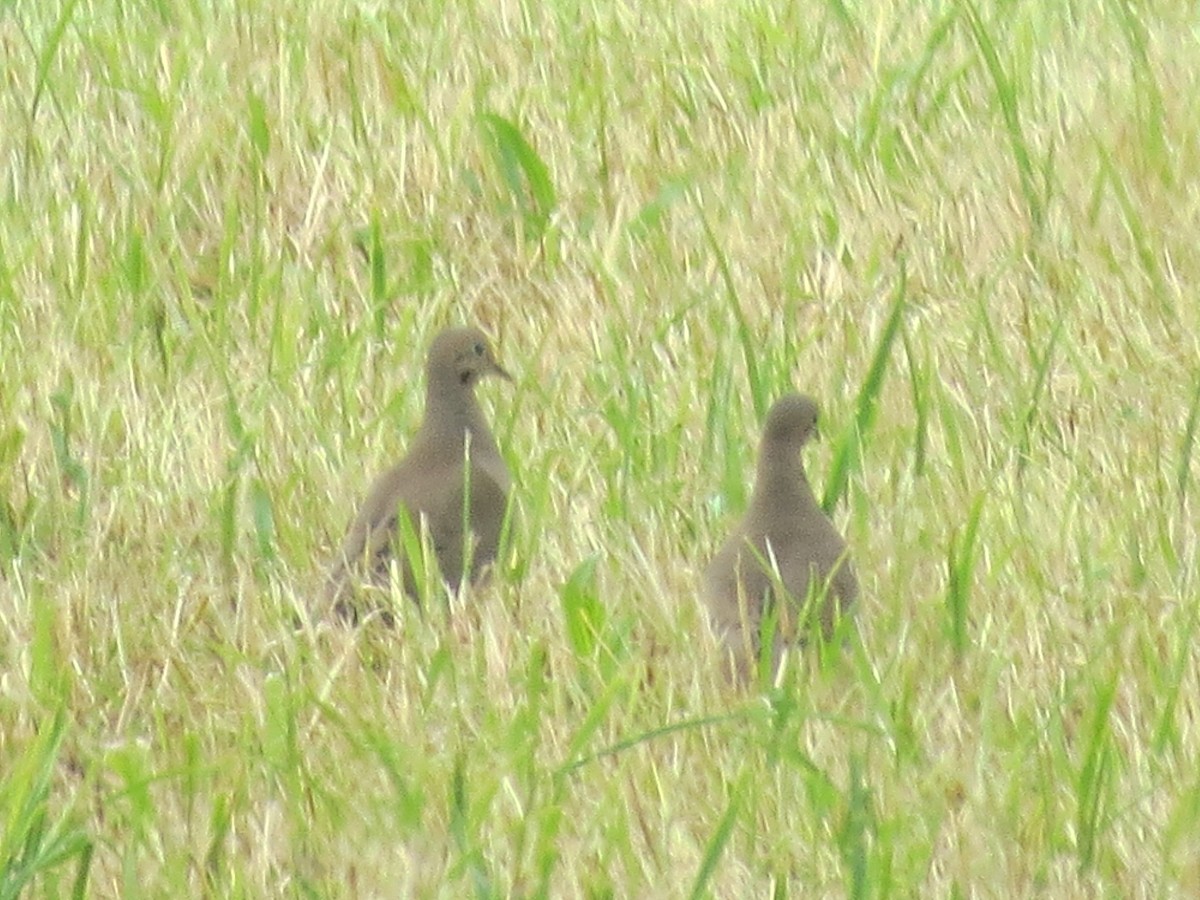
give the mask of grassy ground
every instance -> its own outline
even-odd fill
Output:
[[[1200,398],[1200,53],[1192,4],[647,2],[167,3],[0,4],[0,896],[174,896],[1195,896],[1200,890],[1200,702],[1195,439]],[[422,355],[432,333],[457,321],[485,325],[518,383],[481,389],[514,473],[522,527],[494,582],[451,609],[405,618],[398,633],[292,630],[370,477],[400,453],[420,414]],[[774,396],[798,387],[822,399],[827,439],[807,459],[850,542],[863,587],[858,641],[832,661],[803,660],[775,686],[738,694],[724,686],[697,599],[698,574],[746,502],[760,417]]]

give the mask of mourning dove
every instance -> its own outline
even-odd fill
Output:
[[[403,513],[418,536],[424,528],[442,577],[452,590],[458,590],[469,562],[467,580],[475,582],[496,557],[507,505],[511,477],[473,392],[476,384],[491,374],[511,381],[511,376],[497,363],[485,334],[473,327],[456,327],[439,332],[430,347],[426,370],[427,385],[424,418],[406,457],[375,480],[332,563],[325,590],[325,610],[331,607],[345,620],[357,623],[360,612],[354,602],[355,587],[364,582],[378,588],[388,586],[391,561],[396,559],[406,592],[416,600],[420,587],[412,566],[403,559],[398,517]],[[390,624],[392,616],[384,611],[380,617]]]
[[[842,538],[818,504],[804,470],[800,452],[809,439],[818,435],[818,406],[812,398],[792,393],[778,400],[768,412],[758,458],[754,490],[746,515],[722,546],[705,573],[704,597],[715,630],[734,659],[736,673],[745,678],[759,655],[764,615],[774,615],[772,658],[777,669],[785,646],[803,643],[815,620],[828,640],[839,618],[850,610],[858,595],[858,584]]]

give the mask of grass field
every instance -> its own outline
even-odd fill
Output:
[[[1192,3],[715,2],[205,3],[7,2],[0,14],[0,897],[411,897],[1192,897],[1200,895],[1200,714],[1197,426],[1200,406],[1200,17]],[[486,382],[479,391],[514,475],[520,527],[491,584],[420,617],[408,606],[397,631],[293,628],[371,477],[401,454],[422,413],[424,348],[441,326],[481,323],[517,383]],[[725,685],[697,595],[701,570],[746,504],[762,413],[776,396],[796,388],[821,398],[825,441],[808,452],[809,471],[849,542],[863,588],[856,639],[840,654],[795,660],[776,684],[739,692]]]

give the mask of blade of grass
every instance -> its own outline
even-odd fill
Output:
[[[266,106],[261,96],[253,90],[247,90],[247,115],[246,128],[254,153],[259,178],[265,177],[265,167],[270,152],[271,136],[267,116]]]
[[[1030,397],[1021,421],[1020,432],[1017,445],[1017,468],[1018,478],[1023,475],[1030,460],[1031,434],[1037,417],[1038,409],[1045,386],[1051,363],[1065,324],[1065,314],[1060,310],[1053,329],[1039,358],[1036,363]]]
[[[270,495],[262,478],[256,477],[250,481],[249,495],[251,514],[254,527],[259,562],[268,564],[276,562],[276,532],[274,512]]]
[[[575,757],[568,762],[561,764],[557,770],[557,775],[568,775],[596,760],[609,756],[614,756],[640,744],[674,733],[747,718],[760,712],[755,709],[744,709],[725,714],[701,717],[674,722],[658,728],[648,730],[617,742],[596,752],[583,756],[576,756],[578,751],[586,741],[586,737],[581,741],[578,737],[572,741],[568,756]],[[586,730],[586,736],[590,735],[595,729]],[[585,730],[581,728],[579,734],[584,735]],[[612,694],[611,686],[607,694]],[[589,714],[588,721],[593,718]],[[611,705],[611,700],[606,706]]]
[[[7,475],[0,479],[0,578],[6,572],[9,564],[21,555],[25,543],[26,529],[33,500],[27,493],[23,508],[13,504],[9,492],[13,487]],[[19,424],[14,424],[0,431],[0,472],[15,474],[27,434]]]
[[[1044,215],[1042,198],[1036,193],[1033,168],[1027,144],[1023,134],[1017,96],[1013,83],[1006,73],[989,33],[989,29],[983,22],[975,5],[969,0],[962,0],[972,35],[994,85],[996,97],[1000,105],[1011,150],[1034,234],[1041,231]]]
[[[852,38],[858,38],[860,34],[860,28],[852,13],[850,11],[844,0],[826,0],[826,6],[834,15],[837,20]]]
[[[79,866],[74,883],[74,893],[78,896],[86,887],[93,842],[83,829],[73,824],[69,811],[48,825],[51,790],[62,744],[66,734],[67,717],[60,706],[51,723],[44,723],[36,738],[17,759],[0,784],[0,869],[0,900],[17,900],[40,875],[75,857],[79,857]]]
[[[557,202],[556,193],[546,164],[514,123],[494,113],[484,113],[481,118],[493,159],[516,207],[521,210],[525,226],[525,235],[534,240],[541,240]]]
[[[1166,137],[1171,130],[1166,121],[1162,91],[1155,77],[1154,68],[1148,48],[1149,39],[1146,26],[1141,20],[1140,13],[1128,0],[1109,0],[1108,7],[1114,10],[1130,51],[1129,57],[1131,74],[1138,89],[1138,107],[1140,130],[1146,161],[1150,163],[1163,183],[1168,186],[1174,183]]]
[[[491,879],[486,869],[481,852],[469,835],[470,815],[470,806],[467,793],[467,784],[464,759],[461,753],[455,762],[451,783],[450,830],[463,861],[469,872],[476,896],[482,900],[489,900],[496,895],[492,887]]]
[[[1168,743],[1175,747],[1178,743],[1179,733],[1176,718],[1178,703],[1188,668],[1194,661],[1195,636],[1200,613],[1196,605],[1191,604],[1184,625],[1176,637],[1178,650],[1170,667],[1166,672],[1162,692],[1162,707],[1152,741],[1152,747],[1156,753],[1161,753]]]
[[[68,375],[65,385],[51,395],[50,403],[55,415],[50,423],[51,440],[60,476],[64,484],[77,492],[76,515],[76,525],[82,527],[87,518],[89,507],[89,479],[87,470],[73,450],[75,435],[74,425],[77,405],[74,378]]]
[[[743,775],[730,789],[730,798],[726,809],[715,829],[713,835],[708,844],[690,894],[691,900],[697,900],[708,895],[708,885],[719,863],[722,854],[731,836],[740,810],[745,780]]]
[[[1177,489],[1181,511],[1185,505],[1190,482],[1191,457],[1193,452],[1198,420],[1200,420],[1200,377],[1198,377],[1190,406],[1182,440],[1176,477]]]
[[[598,557],[593,555],[579,564],[571,574],[560,593],[568,640],[579,662],[591,659],[602,634],[607,629],[607,618],[597,592],[595,579]]]
[[[644,204],[628,222],[625,227],[629,235],[635,239],[644,237],[650,232],[658,228],[668,211],[680,200],[686,197],[692,182],[688,176],[668,179],[662,183],[653,198]]]
[[[702,199],[696,189],[694,205],[707,242],[715,258],[729,305],[735,319],[738,339],[741,345],[752,399],[757,419],[761,421],[765,418],[768,402],[766,388],[760,376],[757,360],[759,349],[751,332],[725,255],[705,214]]]
[[[431,552],[430,542],[426,540],[427,532],[426,521],[422,516],[414,520],[408,508],[399,503],[395,512],[395,535],[391,538],[394,547],[401,551],[393,554],[399,558],[394,563],[398,570],[407,570],[415,586],[420,607],[424,610],[432,610],[434,601],[440,598],[445,603],[449,598],[440,590],[441,578],[436,553]],[[368,565],[376,564],[374,560],[365,560]]]
[[[238,523],[240,504],[242,472],[252,452],[252,440],[244,424],[228,373],[224,373],[226,388],[226,422],[233,441],[233,449],[227,460],[223,496],[218,508],[220,543],[223,568],[231,586],[234,581],[236,548],[238,535]]]
[[[1155,238],[1149,234],[1138,205],[1130,195],[1119,166],[1114,162],[1111,152],[1099,132],[1092,130],[1093,143],[1100,162],[1098,179],[1103,172],[1103,180],[1109,184],[1126,226],[1142,271],[1146,275],[1160,311],[1172,324],[1178,322],[1178,311],[1169,298],[1169,292],[1158,261]],[[1141,285],[1130,285],[1136,291]]]
[[[908,94],[907,101],[910,108],[916,109],[916,104],[925,80],[941,48],[946,42],[959,14],[958,8],[951,6],[943,15],[931,32],[926,40],[921,57],[908,80]],[[944,100],[944,94],[939,94],[928,104],[927,109],[940,110]],[[924,116],[920,124],[925,125]]]
[[[30,129],[27,135],[26,160],[28,162],[34,130],[32,126],[37,116],[41,101],[47,86],[49,71],[61,43],[66,30],[72,19],[80,0],[69,0],[64,5],[39,54],[33,96],[30,103],[29,118]]]
[[[889,314],[866,376],[855,403],[855,418],[850,428],[846,430],[835,450],[822,506],[828,514],[832,511],[846,488],[852,469],[857,466],[859,449],[869,432],[874,420],[878,400],[883,384],[895,339],[900,327],[907,300],[907,280],[906,267],[902,265],[899,279]]]
[[[1100,688],[1086,734],[1087,742],[1076,786],[1077,810],[1076,820],[1077,850],[1080,871],[1085,872],[1093,868],[1100,835],[1104,827],[1105,805],[1112,769],[1113,748],[1109,735],[1110,729],[1109,716],[1118,683],[1119,671],[1115,666],[1111,675]]]
[[[951,644],[956,657],[961,657],[968,647],[967,620],[978,537],[978,531],[986,496],[985,492],[980,492],[973,503],[965,526],[952,534],[948,551],[948,581],[946,602],[949,619]]]
[[[876,821],[869,788],[862,776],[862,761],[854,753],[850,760],[850,781],[846,795],[846,809],[838,835],[838,845],[849,883],[846,895],[856,900],[869,896],[869,870],[871,837],[876,830]]]
[[[402,834],[416,834],[421,828],[426,799],[419,775],[414,773],[411,759],[404,758],[392,734],[373,723],[362,723],[362,743],[380,764],[392,788],[393,796],[389,806],[395,824]]]
[[[84,900],[88,895],[88,879],[90,872],[90,865],[96,844],[90,839],[88,839],[79,854],[79,860],[75,878],[72,887],[72,900]]]
[[[913,474],[919,477],[924,472],[929,415],[929,382],[928,371],[918,363],[908,329],[902,329],[901,336],[906,358],[912,392],[914,409],[917,419],[915,429],[913,452]]]
[[[388,287],[387,264],[383,246],[380,222],[377,210],[372,211],[367,237],[368,247],[367,255],[370,273],[370,293],[372,306],[375,337],[381,344],[385,343],[388,305]]]

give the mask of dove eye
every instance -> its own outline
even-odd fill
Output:
[[[478,342],[475,343],[473,348],[476,355],[482,357],[484,354],[485,349],[482,343]]]

